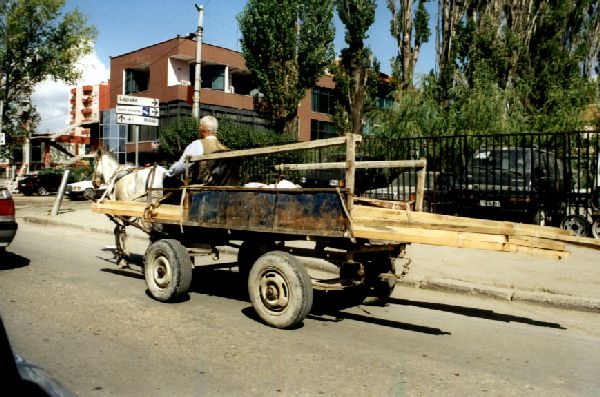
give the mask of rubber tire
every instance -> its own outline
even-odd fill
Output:
[[[241,245],[238,251],[237,261],[240,274],[247,279],[253,265],[259,257],[266,253],[275,249],[275,243],[271,242],[262,242],[254,240],[245,240]]]
[[[92,188],[86,188],[83,193],[83,198],[86,200],[94,200],[96,195],[95,194],[95,190]]]
[[[39,196],[45,196],[49,194],[49,193],[43,186],[39,186],[41,187],[38,187],[37,192]]]
[[[361,262],[365,268],[365,297],[362,304],[369,305],[384,305],[388,301],[396,286],[396,280],[390,278],[382,279],[378,277],[382,274],[391,274],[395,275],[395,259],[386,254],[371,254],[371,258]]]
[[[596,218],[595,218],[591,226],[591,232],[594,238],[600,239],[600,217]]]
[[[280,251],[271,251],[260,257],[251,268],[248,279],[248,291],[251,302],[258,316],[267,324],[275,328],[284,329],[294,328],[301,324],[312,308],[313,300],[313,292],[311,280],[306,270],[300,261],[288,253]],[[267,305],[266,288],[275,289],[280,293],[285,291],[287,298],[286,305],[280,308]]]
[[[576,236],[581,237],[586,237],[589,232],[590,226],[587,220],[583,217],[579,215],[570,215],[563,218],[560,225],[561,229],[568,230],[574,232]]]
[[[163,302],[167,302],[175,300],[188,293],[191,285],[193,266],[189,255],[186,249],[179,241],[172,239],[161,239],[151,244],[146,251],[144,258],[144,271],[146,284],[151,295],[154,299]],[[170,276],[165,277],[166,285],[159,285],[157,279],[159,270],[167,272]]]

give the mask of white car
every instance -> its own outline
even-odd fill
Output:
[[[69,198],[71,200],[83,199],[92,200],[99,197],[103,194],[106,189],[106,185],[101,185],[99,188],[95,189],[92,183],[91,178],[87,178],[87,179],[77,182],[66,185],[65,193]]]

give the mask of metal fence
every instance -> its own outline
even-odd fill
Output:
[[[592,203],[599,196],[593,193],[600,184],[599,172],[600,132],[554,132],[493,135],[466,135],[391,139],[364,137],[363,142],[357,149],[357,160],[404,160],[427,159],[427,176],[425,180],[425,209],[437,213],[477,217],[491,219],[505,219],[519,222],[562,225],[581,235],[598,234],[600,214]],[[415,197],[417,170],[382,170],[357,170],[356,189],[359,195],[383,199],[409,201]],[[299,173],[285,177],[308,187],[343,186],[343,173],[338,170]],[[300,162],[318,162],[339,161],[345,153],[339,147],[306,152]]]
[[[600,186],[599,169],[599,132],[556,132],[494,135],[464,135],[456,136],[394,139],[366,138],[361,149],[361,154],[386,159],[408,159],[427,158],[428,177],[426,181],[426,200],[428,194],[431,211],[435,212],[495,219],[508,219],[520,222],[562,225],[580,234],[587,234],[591,228],[595,236],[598,228],[597,213],[592,199],[596,188]],[[386,187],[390,197],[415,179],[401,175]]]

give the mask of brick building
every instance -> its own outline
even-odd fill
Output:
[[[79,155],[79,145],[88,145],[93,149],[97,148],[99,144],[99,129],[101,112],[109,109],[109,98],[110,86],[108,82],[104,82],[96,85],[82,85],[71,88],[69,102],[70,107],[69,118],[69,130],[68,135],[60,135],[56,138],[56,142],[60,142],[73,144],[76,150],[75,155]]]
[[[156,98],[160,99],[160,116],[159,127],[141,126],[138,146],[141,160],[144,161],[143,154],[151,155],[157,152],[158,135],[160,128],[167,126],[177,117],[191,115],[195,67],[196,41],[188,38],[178,37],[117,56],[111,57],[109,106],[111,110],[103,116],[103,140],[114,150],[123,154],[132,153],[135,149],[129,126],[113,124],[115,117],[114,110],[117,103],[117,96],[122,94]],[[203,43],[202,48],[201,81],[201,115],[212,114],[220,118],[227,117],[259,127],[268,125],[266,121],[259,118],[253,109],[253,95],[256,87],[252,85],[249,72],[241,53],[225,48]],[[324,137],[334,133],[329,121],[333,108],[332,89],[334,85],[332,76],[324,76],[319,81],[314,90],[307,90],[307,95],[298,106],[298,128],[300,140],[309,140]]]

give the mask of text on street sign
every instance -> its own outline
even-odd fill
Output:
[[[149,117],[159,117],[160,112],[158,107],[145,106],[131,105],[122,105],[116,104],[116,114],[133,115],[137,115]]]
[[[144,97],[140,97],[128,95],[117,95],[117,104],[124,105],[132,105],[145,106],[158,107],[160,102],[159,99],[153,98]]]
[[[122,124],[144,125],[153,126],[159,126],[159,119],[157,118],[134,115],[117,114],[117,123]]]

